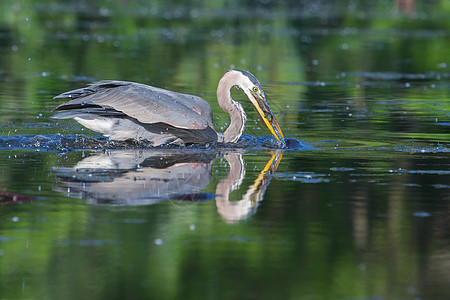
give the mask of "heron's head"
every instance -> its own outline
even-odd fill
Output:
[[[268,103],[264,92],[259,82],[255,76],[248,71],[234,70],[230,70],[226,73],[232,73],[235,80],[235,84],[241,88],[245,93],[258,112],[268,128],[278,141],[284,143],[284,138],[282,132],[274,115]]]

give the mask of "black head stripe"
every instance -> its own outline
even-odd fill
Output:
[[[246,77],[255,85],[259,87],[261,87],[260,83],[259,82],[255,76],[249,72],[248,71],[244,71],[235,69],[230,69],[232,70],[226,71],[228,72],[232,71],[239,72]]]
[[[260,84],[256,77],[254,75],[247,71],[243,71],[237,70],[240,72],[250,80],[254,85],[259,86],[260,86]]]

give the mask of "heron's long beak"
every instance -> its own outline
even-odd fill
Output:
[[[264,93],[258,94],[252,92],[253,97],[257,101],[251,101],[264,121],[266,125],[271,132],[276,138],[279,141],[284,145],[284,137],[276,119],[265,97]]]

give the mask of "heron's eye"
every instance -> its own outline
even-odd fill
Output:
[[[256,87],[253,87],[253,91],[256,92],[258,92],[259,91],[258,87],[254,86]]]

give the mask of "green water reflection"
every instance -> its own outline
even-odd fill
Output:
[[[4,205],[1,210],[1,275],[2,293],[5,297],[68,298],[252,298],[295,298],[302,296],[317,298],[397,298],[421,295],[436,296],[446,294],[447,228],[448,171],[441,170],[441,164],[449,164],[448,158],[444,160],[431,153],[412,154],[401,152],[360,151],[355,159],[355,151],[336,153],[310,151],[285,153],[276,173],[264,175],[271,179],[263,197],[253,206],[255,210],[239,222],[221,213],[219,193],[214,201],[199,202],[161,199],[152,205],[136,206],[137,202],[129,204],[105,202],[101,205],[85,204],[89,200],[73,198],[74,189],[65,191],[63,181],[56,182],[49,164],[66,167],[100,154],[87,155],[80,152],[71,152],[65,155],[49,152],[37,154],[33,151],[2,151],[0,159],[3,171],[2,182],[19,168],[29,176],[9,185],[11,191],[35,195],[37,199],[15,205]],[[231,194],[229,205],[236,205],[259,177],[272,156],[270,152],[243,152],[244,178],[236,192]],[[230,176],[229,156],[242,157],[232,150],[227,158],[217,157],[207,169],[214,176],[200,189],[205,193],[217,193],[219,185]],[[132,169],[135,177],[144,176],[146,167]],[[78,164],[78,182],[86,175]],[[150,183],[157,175],[145,176]],[[89,191],[89,180],[82,186]]]
[[[351,1],[344,3],[333,1],[120,1],[5,1],[0,2],[0,221],[0,298],[53,299],[304,299],[449,299],[449,176],[450,104],[449,89],[450,26],[448,1]],[[101,138],[72,121],[56,122],[48,117],[59,103],[52,96],[103,79],[131,80],[207,98],[213,109],[216,130],[221,132],[229,120],[214,100],[218,79],[230,67],[249,70],[259,78],[285,136],[301,140],[311,147],[277,152],[263,147],[261,141],[271,136],[240,91],[233,91],[233,98],[241,100],[248,117],[242,149],[155,149],[145,158],[133,156],[127,167],[129,153],[121,150],[73,151],[77,146],[66,146],[80,138],[78,134]],[[142,193],[133,188],[143,181],[148,181]],[[50,142],[65,137],[64,146]]]

